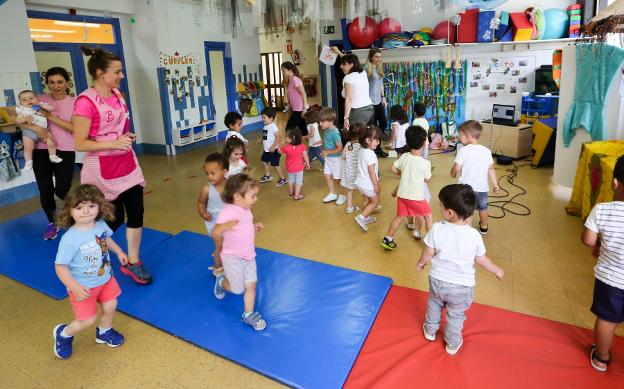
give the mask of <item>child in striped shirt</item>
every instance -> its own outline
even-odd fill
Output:
[[[582,236],[582,242],[586,245],[591,247],[593,255],[598,259],[595,268],[595,280],[593,300],[591,310],[597,317],[594,329],[594,338],[595,344],[591,346],[590,357],[590,362],[593,368],[602,372],[606,371],[610,361],[610,351],[617,324],[624,322],[624,156],[620,156],[615,165],[612,186],[614,193],[614,201],[606,203],[597,204],[592,210],[585,223],[585,229]]]

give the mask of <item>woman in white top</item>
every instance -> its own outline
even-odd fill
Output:
[[[346,54],[340,58],[340,67],[344,74],[342,95],[345,99],[344,120],[344,128],[348,129],[351,123],[371,123],[374,111],[373,105],[369,95],[369,85],[367,76],[361,65],[357,56],[353,54]]]

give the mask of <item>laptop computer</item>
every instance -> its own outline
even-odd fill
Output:
[[[516,124],[514,118],[515,110],[515,106],[509,105],[493,104],[492,116],[492,120],[493,124],[509,126],[515,126]]]

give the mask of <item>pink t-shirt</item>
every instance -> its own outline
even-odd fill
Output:
[[[216,224],[221,224],[233,220],[238,220],[238,224],[232,229],[224,232],[223,237],[223,244],[221,252],[221,257],[228,255],[236,256],[245,259],[250,260],[254,259],[256,255],[255,250],[255,228],[253,222],[253,215],[250,209],[243,208],[233,204],[226,204],[217,217]]]
[[[306,151],[306,147],[303,143],[295,146],[288,144],[279,149],[280,153],[285,155],[286,161],[285,160],[286,168],[288,173],[296,173],[302,171],[304,168],[304,162],[303,155]]]
[[[302,80],[296,76],[292,76],[289,81],[287,90],[288,98],[292,111],[296,112],[300,112],[304,110],[303,97],[296,88],[303,85]]]
[[[100,123],[100,119],[99,114],[96,108],[93,104],[87,97],[83,96],[79,96],[75,103],[73,115],[80,116],[91,119],[91,125],[89,133],[89,137],[93,138],[96,136],[99,130]],[[121,108],[121,103],[115,94],[113,94],[109,97],[105,98],[105,102],[112,107],[116,109]]]
[[[55,100],[49,94],[44,94],[39,97],[40,101],[55,106],[52,115],[56,116],[65,121],[71,122],[72,118],[72,114],[76,98],[68,96],[61,100]],[[55,140],[58,150],[65,151],[75,151],[74,141],[72,133],[60,127],[48,119],[48,126]],[[36,142],[36,149],[47,149],[47,145],[42,142]]]

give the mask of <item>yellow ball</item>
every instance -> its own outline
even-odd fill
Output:
[[[427,34],[431,35],[433,34],[433,30],[431,28],[427,27],[423,28],[418,31],[429,33]]]

